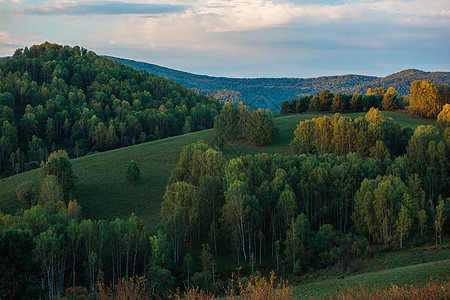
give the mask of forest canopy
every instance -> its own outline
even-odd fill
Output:
[[[71,157],[78,157],[94,151],[102,151],[152,140],[213,127],[214,119],[221,107],[217,100],[202,95],[164,78],[128,67],[83,48],[46,43],[15,51],[12,57],[0,60],[0,161],[0,173],[6,175],[36,168],[41,162],[46,160],[49,153],[57,149],[65,149]]]

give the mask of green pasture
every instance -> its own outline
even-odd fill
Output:
[[[341,290],[345,290],[346,286],[357,288],[362,286],[370,289],[374,287],[379,288],[385,288],[394,285],[400,286],[416,284],[423,284],[432,279],[436,279],[440,280],[448,278],[450,267],[450,258],[444,260],[414,265],[405,266],[392,269],[388,269],[349,276],[343,276],[332,279],[317,281],[301,285],[295,287],[295,294],[300,298],[302,297],[331,295]]]

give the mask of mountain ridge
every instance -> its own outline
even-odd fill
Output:
[[[299,96],[315,94],[326,89],[333,93],[365,93],[368,88],[382,87],[387,88],[392,86],[398,91],[399,95],[407,95],[412,82],[416,80],[428,80],[436,84],[450,84],[450,72],[429,72],[416,69],[407,69],[382,77],[352,74],[324,76],[309,78],[284,77],[278,78],[239,78],[219,77],[189,73],[150,63],[121,58],[106,56],[111,59],[132,67],[162,76],[205,95],[214,97],[223,102],[231,102],[236,103],[240,101],[254,108],[269,108],[273,110],[279,110],[283,101],[289,101]]]

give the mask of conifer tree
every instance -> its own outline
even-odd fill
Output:
[[[126,169],[126,177],[129,182],[134,185],[138,183],[140,180],[140,170],[134,160],[131,160]]]

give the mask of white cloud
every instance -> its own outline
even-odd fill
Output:
[[[211,69],[220,62],[242,75],[253,65],[258,65],[258,69],[297,68],[305,63],[326,67],[341,59],[350,66],[354,55],[379,55],[381,60],[390,61],[393,51],[406,51],[404,57],[419,46],[441,53],[436,60],[444,58],[443,47],[449,45],[448,30],[450,23],[450,0],[343,0],[336,1],[314,0],[192,0],[188,1],[144,0],[104,1],[98,2],[90,1],[48,2],[36,6],[42,10],[40,14],[33,14],[21,19],[19,15],[9,15],[9,20],[1,21],[2,14],[8,16],[8,12],[0,12],[0,24],[15,34],[28,45],[35,40],[60,40],[64,43],[75,44],[91,48],[99,53],[146,60],[196,72],[190,65]],[[150,14],[154,4],[186,8],[175,13],[161,14]],[[97,11],[89,12],[88,7],[94,3],[109,3],[109,8],[96,6]],[[131,10],[145,3],[149,9],[149,14]],[[19,5],[23,12],[32,8],[29,4],[25,3]],[[132,14],[120,14],[122,6],[127,7]],[[71,6],[79,8],[75,12],[66,13]],[[29,27],[40,34],[28,34]],[[418,45],[413,50],[411,45]]]
[[[154,14],[175,13],[184,11],[186,7],[182,5],[176,5],[166,4],[133,2],[113,1],[63,1],[59,2],[46,2],[20,9],[14,11],[19,14],[38,15],[73,15],[77,16],[86,15],[110,15],[133,14]]]

